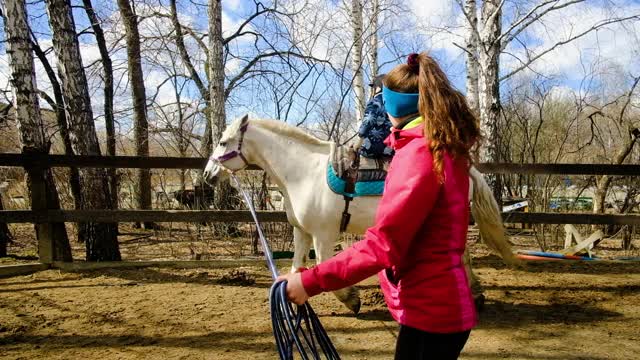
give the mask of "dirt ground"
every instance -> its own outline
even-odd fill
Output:
[[[265,265],[250,265],[236,269],[180,269],[154,268],[67,272],[52,270],[0,280],[0,359],[273,359],[277,357],[271,331],[267,298],[270,279]],[[479,326],[473,331],[460,359],[640,359],[640,262],[599,263],[595,262],[535,262],[520,270],[507,269],[497,257],[488,254],[482,244],[472,244],[475,268],[485,287],[487,300]],[[360,284],[363,306],[359,315],[355,317],[329,293],[310,300],[343,359],[392,359],[397,327],[386,311],[374,278]],[[156,256],[166,250],[169,243],[141,244],[138,238],[136,246]],[[123,241],[123,252],[134,257],[128,243]],[[280,259],[278,266],[285,270],[290,262]],[[616,255],[614,248],[601,250]],[[194,251],[184,250],[185,257]]]

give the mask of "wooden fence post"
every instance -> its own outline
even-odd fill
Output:
[[[41,165],[38,161],[25,168],[30,179],[31,187],[31,208],[34,213],[46,214],[48,208],[45,175],[46,168]],[[38,253],[40,262],[44,264],[51,264],[54,259],[54,242],[51,222],[38,222],[35,227],[36,229],[36,235],[38,242]],[[45,219],[44,221],[49,221]]]

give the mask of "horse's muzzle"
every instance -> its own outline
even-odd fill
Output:
[[[210,162],[203,172],[203,178],[204,182],[208,184],[213,186],[217,184],[221,170],[222,169],[220,165],[214,162]]]

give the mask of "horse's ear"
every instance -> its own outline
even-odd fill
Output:
[[[247,123],[248,121],[248,114],[245,114],[241,120],[241,124],[243,124],[243,125]]]

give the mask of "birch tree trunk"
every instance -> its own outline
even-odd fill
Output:
[[[72,146],[75,153],[79,155],[100,155],[100,149],[95,127],[86,78],[81,58],[69,0],[46,0],[47,11],[52,32],[53,47],[57,58],[67,117],[69,123]],[[117,224],[109,223],[85,223],[83,231],[86,238],[86,261],[116,261],[121,259],[117,239]],[[82,199],[81,203],[82,209],[110,209],[111,205],[106,170],[97,168],[85,168],[80,171],[81,181]]]
[[[51,84],[55,101],[52,99],[45,99],[55,111],[57,124],[63,143],[66,155],[74,155],[69,134],[68,124],[64,107],[64,100],[61,87],[56,75],[44,52],[34,38],[32,38],[32,49],[40,61],[44,69]],[[71,191],[74,199],[74,205],[76,209],[80,209],[81,194],[80,185],[80,177],[78,168],[74,167],[69,167],[69,179]],[[84,242],[81,233],[78,231],[78,241]]]
[[[85,11],[90,21],[100,53],[103,68],[104,86],[104,110],[106,134],[106,155],[111,156],[116,156],[115,123],[113,109],[114,88],[113,81],[113,72],[112,63],[103,30],[90,0],[83,0]],[[111,204],[113,209],[118,209],[118,185],[117,170],[114,168],[107,169]]]
[[[478,26],[477,19],[477,6],[475,0],[465,0],[464,12],[467,14],[467,20],[466,25],[467,29],[466,46],[466,66],[467,70],[466,81],[466,95],[467,101],[474,112],[478,115],[479,113],[478,73],[479,69],[478,58],[478,44],[479,42],[477,30]]]
[[[363,25],[362,12],[363,8],[361,0],[352,0],[351,19],[353,30],[353,46],[352,59],[353,85],[355,100],[356,127],[359,128],[364,115],[365,105],[365,101],[362,66],[363,62],[362,56],[363,40]]]
[[[370,67],[370,75],[371,81],[377,77],[379,72],[378,59],[378,55],[379,41],[378,37],[379,15],[380,9],[379,4],[379,0],[372,0],[372,8],[371,21],[370,25],[371,31],[369,42],[370,47],[368,55]]]
[[[501,34],[502,11],[497,0],[485,0],[482,5],[481,20],[482,28],[479,33],[479,78],[478,83],[479,87],[478,100],[481,129],[485,137],[484,143],[480,150],[480,162],[500,162],[499,153],[499,145],[500,141],[497,128],[501,109],[499,81],[499,58],[501,50],[499,41],[497,41]],[[500,206],[502,197],[502,188],[500,177],[493,173],[486,177]]]
[[[22,153],[34,153],[45,154],[49,152],[50,145],[43,125],[38,98],[35,74],[25,2],[21,0],[7,0],[2,11],[6,34],[7,50],[11,74],[10,81],[13,91],[13,98],[22,149]],[[60,207],[56,186],[50,169],[34,168],[28,170],[27,182],[32,204],[38,202],[33,199],[34,193],[34,183],[46,184],[44,188],[44,209],[59,209]],[[40,239],[43,231],[49,231],[52,238],[52,249],[47,249],[47,254],[54,261],[72,261],[71,251],[64,223],[54,223],[49,230],[49,224],[36,224],[36,235]],[[38,199],[41,204],[42,199]]]
[[[149,157],[149,147],[148,126],[145,89],[141,62],[140,39],[137,21],[137,17],[134,12],[129,0],[117,0],[118,6],[125,26],[127,50],[129,80],[132,92],[133,107],[134,133],[136,152],[136,156]],[[136,169],[136,177],[135,195],[137,203],[137,207],[144,210],[151,209],[151,174],[149,169]],[[150,223],[144,223],[142,227],[150,228],[154,225]]]

